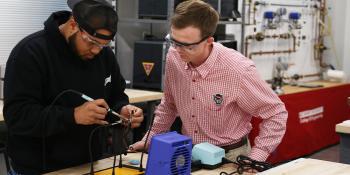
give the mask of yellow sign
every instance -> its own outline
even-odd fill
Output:
[[[152,70],[153,70],[154,64],[155,63],[147,62],[142,62],[143,67],[147,76],[149,76]]]

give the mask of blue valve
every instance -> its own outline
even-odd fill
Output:
[[[299,20],[301,17],[301,13],[297,12],[290,12],[289,15],[289,19],[294,20]]]
[[[275,12],[271,11],[266,11],[264,14],[264,18],[267,19],[271,20],[274,19],[275,15]]]

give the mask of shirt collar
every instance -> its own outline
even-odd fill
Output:
[[[217,43],[214,42],[213,44],[213,48],[212,48],[211,52],[205,62],[199,66],[195,68],[191,65],[189,63],[185,63],[185,67],[184,65],[185,70],[192,69],[197,70],[201,77],[204,78],[207,76],[210,71],[214,66],[217,59],[218,51],[218,47]]]

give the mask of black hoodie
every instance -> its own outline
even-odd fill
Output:
[[[89,135],[96,125],[89,126],[76,124],[74,117],[74,108],[84,103],[83,99],[76,94],[70,93],[65,93],[50,108],[50,105],[58,94],[67,89],[77,90],[95,99],[103,98],[114,110],[119,111],[121,107],[129,103],[127,95],[124,93],[125,81],[121,75],[114,54],[110,48],[105,48],[91,60],[84,60],[80,58],[71,50],[64,37],[59,31],[58,26],[66,22],[72,14],[67,11],[61,11],[52,14],[44,24],[44,29],[28,36],[18,43],[12,51],[6,65],[4,92],[4,105],[3,114],[9,131],[8,144],[8,151],[15,171],[25,174],[37,174],[69,167],[89,162],[88,141]],[[101,143],[98,134],[94,134],[92,150],[95,160],[101,155]],[[43,161],[46,167],[44,172]]]

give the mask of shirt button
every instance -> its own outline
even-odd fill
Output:
[[[195,129],[194,133],[198,133],[197,129],[196,131]]]
[[[192,97],[192,101],[193,100],[196,98]]]

